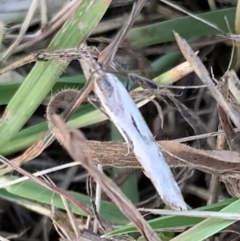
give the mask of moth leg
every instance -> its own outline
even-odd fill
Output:
[[[131,92],[133,86],[137,84],[144,88],[150,88],[146,85],[144,85],[144,82],[140,80],[138,80],[142,77],[137,75],[138,74],[131,73],[127,73],[127,79],[125,87],[129,93],[130,92]]]
[[[88,97],[88,102],[92,104],[95,108],[100,110],[102,112],[109,118],[109,117],[102,106],[100,101],[98,97],[94,94],[89,94]]]
[[[134,73],[128,73],[128,80],[129,78],[131,82],[136,83],[142,87],[143,89],[147,89],[152,88],[150,89],[155,89],[159,87],[158,84],[151,80],[138,75]]]
[[[131,81],[132,82],[130,78],[127,78],[127,80],[125,86],[126,90],[129,92],[131,92],[132,85]]]
[[[133,149],[133,143],[131,139],[129,137],[127,133],[123,130],[119,130],[119,131],[124,138],[127,145],[127,153],[123,156],[128,156]]]

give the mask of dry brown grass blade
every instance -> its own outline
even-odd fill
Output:
[[[240,153],[234,151],[220,150],[215,150],[209,151],[196,149],[184,144],[180,143],[177,141],[159,141],[158,143],[161,147],[176,156],[186,161],[180,161],[179,159],[175,158],[163,151],[163,154],[168,164],[171,168],[182,167],[192,168],[200,170],[210,174],[214,174],[218,175],[227,174],[237,175],[240,174],[240,162],[239,164]],[[102,164],[104,166],[113,166],[121,168],[136,168],[141,169],[141,165],[137,160],[134,154],[131,151],[127,156],[122,153],[126,153],[127,147],[127,143],[117,142],[108,142],[88,141],[89,149],[85,151],[92,156],[94,163],[98,164]],[[20,165],[23,163],[19,163],[14,159],[10,162],[14,165]]]
[[[44,39],[54,32],[57,29],[73,14],[75,10],[79,5],[82,1],[83,0],[73,0],[72,2],[67,5],[64,9],[57,14],[57,16],[48,22],[48,26],[46,30],[45,28],[45,31],[42,31],[42,29],[33,34],[32,38],[30,40],[19,45],[14,49],[13,53],[17,53],[22,51],[25,49],[30,47],[35,44]]]
[[[4,157],[2,156],[0,156],[0,161],[7,165],[8,165],[13,169],[25,176],[34,181],[40,185],[50,190],[59,195],[64,197],[64,198],[72,203],[77,207],[82,210],[87,214],[91,216],[92,217],[94,217],[94,215],[91,209],[71,195],[66,191],[62,189],[50,184],[43,180],[35,176],[19,167],[13,163],[12,163]],[[110,231],[112,230],[111,226],[106,222],[107,221],[101,220],[101,223],[104,225],[105,229]]]
[[[240,164],[239,160],[240,156],[240,153],[231,151],[223,150],[215,150],[209,151],[196,149],[184,144],[182,144],[176,141],[159,141],[158,143],[162,148],[163,154],[168,164],[171,168],[184,167],[192,168],[200,170],[210,174],[222,175],[223,174],[236,175],[236,176],[240,174]],[[108,142],[88,141],[89,149],[85,150],[88,153],[90,150],[90,154],[94,163],[99,164],[106,166],[113,166],[121,168],[141,168],[141,166],[132,152],[129,153],[129,155],[125,155],[122,153],[126,153],[127,147],[126,143],[118,142]],[[171,153],[172,155],[167,154]]]
[[[125,25],[119,32],[115,38],[100,54],[98,60],[98,62],[103,64],[105,68],[106,67],[110,67],[111,66],[113,62],[113,58],[114,58],[117,51],[119,47],[127,32],[132,26],[136,19],[138,15],[141,11],[146,1],[147,0],[138,0],[137,4],[133,7],[131,14],[128,19],[128,20]]]
[[[217,88],[217,87],[212,85],[213,83],[208,71],[207,70],[201,61],[195,54],[194,52],[189,45],[186,40],[182,39],[178,34],[174,32],[175,38],[180,49],[182,53],[185,58],[190,64],[194,70],[197,75],[201,80],[204,84],[208,85],[207,89],[208,88],[211,94],[217,102],[226,113],[231,119],[238,129],[240,126],[240,119],[238,115],[236,115],[229,104],[224,98],[220,92]]]
[[[162,148],[163,155],[168,164],[171,168],[175,168],[180,167],[197,169],[207,173],[222,177],[222,179],[225,183],[229,183],[226,181],[231,177],[239,179],[240,175],[240,162],[239,164],[240,153],[234,151],[218,150],[208,151],[196,149],[176,141],[160,141],[159,144]],[[137,160],[135,156],[131,151],[127,156],[122,153],[126,153],[127,147],[126,143],[120,142],[109,142],[87,141],[89,148],[85,148],[86,155],[90,155],[92,159],[95,164],[101,164],[104,166],[112,166],[120,168],[133,168],[140,169],[142,168],[140,164]],[[230,194],[235,193],[234,195],[238,195],[236,193],[230,190]],[[12,166],[16,167],[16,163],[12,162]],[[236,183],[233,185],[237,185]],[[171,153],[172,155],[168,154]]]
[[[6,61],[7,59],[11,54],[15,48],[21,41],[25,33],[26,33],[29,26],[37,8],[39,2],[37,1],[39,0],[32,0],[32,2],[30,6],[24,21],[20,30],[19,34],[17,38],[12,44],[3,54],[1,58],[1,61],[5,60]]]
[[[199,140],[197,139],[202,139],[210,137],[216,137],[216,136],[224,134],[225,133],[221,130],[218,130],[218,131],[206,133],[206,134],[197,135],[189,136],[181,138],[175,139],[176,140],[182,143],[190,141]],[[234,128],[234,130],[237,134],[238,133],[240,132],[240,129],[236,128]]]
[[[221,150],[225,150],[227,146],[227,139],[230,148],[231,143],[227,134],[229,131],[232,134],[233,129],[230,122],[228,117],[222,108],[218,105],[217,104],[219,118],[220,120],[219,129],[223,129],[225,135],[221,135],[217,136],[217,141],[216,145],[217,149]],[[208,203],[209,205],[217,202],[219,197],[220,183],[220,177],[216,175],[212,175],[210,183],[209,190],[210,195],[208,199]],[[219,90],[226,99],[228,98],[228,79],[222,79],[218,84],[218,88]]]
[[[240,151],[240,147],[238,142],[236,142],[236,139],[237,135],[234,131],[233,127],[229,118],[225,112],[221,107],[222,106],[217,105],[218,109],[218,113],[220,122],[225,135],[225,137],[228,143],[229,149],[235,151]],[[222,93],[223,97],[227,100],[229,95],[228,82],[228,78],[226,77],[222,77],[221,82],[218,83],[218,88],[221,93]]]
[[[145,238],[150,241],[161,240],[158,236],[144,219],[139,212],[129,200],[125,196],[122,192],[120,188],[109,178],[102,172],[100,172],[94,164],[90,161],[91,159],[90,153],[87,153],[82,150],[90,149],[86,144],[85,138],[81,132],[76,130],[69,131],[65,123],[59,116],[54,114],[51,119],[53,123],[59,131],[55,132],[55,137],[61,142],[64,136],[64,142],[62,143],[67,150],[71,157],[82,165],[101,187],[105,192],[120,209],[125,215],[129,220],[133,222]]]
[[[240,107],[240,81],[237,75],[234,70],[230,70],[225,73],[223,77],[228,79],[228,87],[230,92],[235,100],[234,102],[236,102]]]
[[[7,72],[15,69],[22,66],[32,62],[36,61],[35,54],[30,54],[32,55],[27,56],[24,58],[18,61],[14,62],[13,63],[9,65],[4,68],[0,69],[0,75],[1,75]]]
[[[68,216],[66,212],[62,211],[51,206],[46,204],[41,203],[36,203],[32,204],[31,202],[23,202],[19,201],[17,203],[26,208],[34,212],[44,216],[47,217],[52,220],[53,224],[55,227],[60,236],[62,236],[63,235],[66,239],[71,240],[76,239],[76,235],[70,222]],[[78,220],[77,225],[78,223],[78,227],[84,226],[80,220]]]
[[[232,101],[236,103],[231,103],[232,104],[236,104],[239,106],[239,80],[236,75],[234,71],[230,71],[225,73],[223,77],[222,76],[221,81],[219,84],[219,88],[221,92],[226,99],[230,96]],[[234,151],[238,151],[240,150],[239,141],[239,134],[234,132],[234,130],[232,125],[228,117],[222,108],[218,106],[220,123],[224,131],[225,137],[228,143],[229,148]],[[223,175],[222,180],[225,184],[229,194],[235,197],[240,197],[239,195],[240,191],[239,178],[233,178],[228,175]],[[239,112],[237,108],[235,112]],[[218,141],[220,138],[220,136],[218,136]],[[224,144],[224,140],[222,144],[223,146]]]
[[[220,176],[216,175],[212,175],[209,187],[209,194],[208,202],[206,203],[210,204],[208,205],[218,202],[219,197],[220,183]],[[227,141],[224,135],[221,135],[217,136],[217,141],[216,145],[217,149],[221,150],[225,150],[227,146]],[[221,129],[221,125],[219,125],[219,129]]]

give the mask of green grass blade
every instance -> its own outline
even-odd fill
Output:
[[[78,76],[60,78],[58,82],[56,83],[48,94],[48,96],[50,96],[55,93],[57,93],[61,90],[69,88],[81,89],[85,83],[85,78],[82,76],[84,75],[76,75]],[[22,83],[3,83],[5,84],[0,84],[0,105],[4,105],[8,104],[14,95],[20,87]]]
[[[7,155],[24,149],[27,148],[33,144],[37,141],[43,136],[47,129],[47,122],[45,121],[41,123],[31,127],[25,129],[17,134],[15,138],[9,142],[9,145],[5,146],[2,148],[0,148],[0,153],[3,155]],[[107,119],[107,118],[103,113],[98,110],[96,110],[90,105],[84,105],[73,115],[71,119],[68,123],[68,125],[74,128],[79,128],[89,126],[89,125],[98,123]]]
[[[132,47],[137,48],[141,48],[156,44],[172,41],[175,41],[173,30],[186,39],[192,38],[192,37],[196,38],[214,34],[218,33],[216,30],[201,22],[196,20],[191,17],[186,16],[165,21],[141,27],[138,27],[131,30],[128,33],[125,41]],[[235,17],[236,8],[230,8],[228,9],[224,9],[198,14],[196,15],[217,25],[221,29],[228,32],[227,26],[224,17],[226,16],[229,22],[230,26],[233,30]]]
[[[168,216],[164,216],[154,219],[152,219],[149,223],[152,228],[157,230],[162,229],[168,230],[169,229],[171,230],[175,228],[184,228],[190,227],[199,223],[205,219],[201,218],[192,217]],[[232,199],[225,200],[221,202],[214,204],[202,207],[196,209],[194,210],[205,211],[218,211],[233,203],[235,203],[236,199],[237,198],[230,198]],[[132,225],[129,225],[122,227],[104,235],[104,237],[111,237],[117,235],[122,235],[126,234],[140,232]],[[195,239],[191,239],[193,240],[195,241]]]
[[[50,61],[46,62],[38,62],[29,74],[10,102],[6,109],[7,116],[1,121],[0,128],[0,146],[7,146],[7,142],[20,130],[50,91],[66,67],[66,63],[58,61]],[[50,50],[64,49],[78,46],[80,42],[87,38],[99,22],[106,11],[111,1],[99,0],[98,1],[92,0],[84,0],[86,1],[81,1],[73,16],[64,24],[62,28],[54,38],[48,48]]]
[[[198,241],[202,241],[215,234],[227,227],[236,222],[237,221],[231,220],[225,220],[212,218],[208,218],[185,232],[177,236],[176,238],[172,239],[172,241],[189,241],[193,240]],[[240,200],[237,200],[220,211],[221,212],[229,212],[240,213],[239,204],[240,206]]]
[[[16,184],[0,190],[0,197],[5,198],[3,199],[9,200],[10,198],[14,199],[23,198],[27,200],[30,200],[45,204],[52,205],[57,208],[65,210],[65,207],[60,196],[56,194],[42,186],[30,180],[28,180],[17,184]],[[100,216],[110,222],[114,224],[124,224],[128,222],[124,215],[121,212],[112,202],[102,201],[101,205]],[[88,196],[74,192],[68,192],[85,204],[90,206],[91,204],[90,198]],[[78,209],[75,205],[71,204],[70,205],[73,213],[86,216],[86,215],[83,211]],[[0,178],[0,182],[6,182],[17,179],[17,177],[13,176],[5,176]]]

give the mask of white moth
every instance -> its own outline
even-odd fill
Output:
[[[180,210],[187,210],[187,207],[180,190],[175,180],[169,167],[165,161],[163,156],[148,127],[140,112],[134,102],[125,88],[115,75],[102,71],[99,64],[90,56],[91,58],[79,59],[85,76],[88,79],[94,81],[93,91],[98,99],[99,99],[104,110],[103,111],[111,120],[117,128],[127,143],[129,149],[133,150],[136,157],[141,164],[145,173],[151,180],[163,201],[173,209]],[[138,5],[134,6],[128,21],[111,43],[108,50],[111,55],[110,61],[111,63],[116,52],[127,31],[144,4],[144,1],[139,1]],[[104,66],[109,58],[105,58],[103,62]]]
[[[166,162],[147,125],[136,105],[123,85],[116,76],[110,73],[106,73],[100,70],[100,77],[94,82],[94,92],[99,99],[105,111],[117,128],[127,143],[129,148],[132,149],[139,162],[140,162],[146,174],[151,180],[160,196],[166,204],[168,204],[171,208],[179,210],[187,210],[187,207],[180,190],[175,180],[169,167]]]

